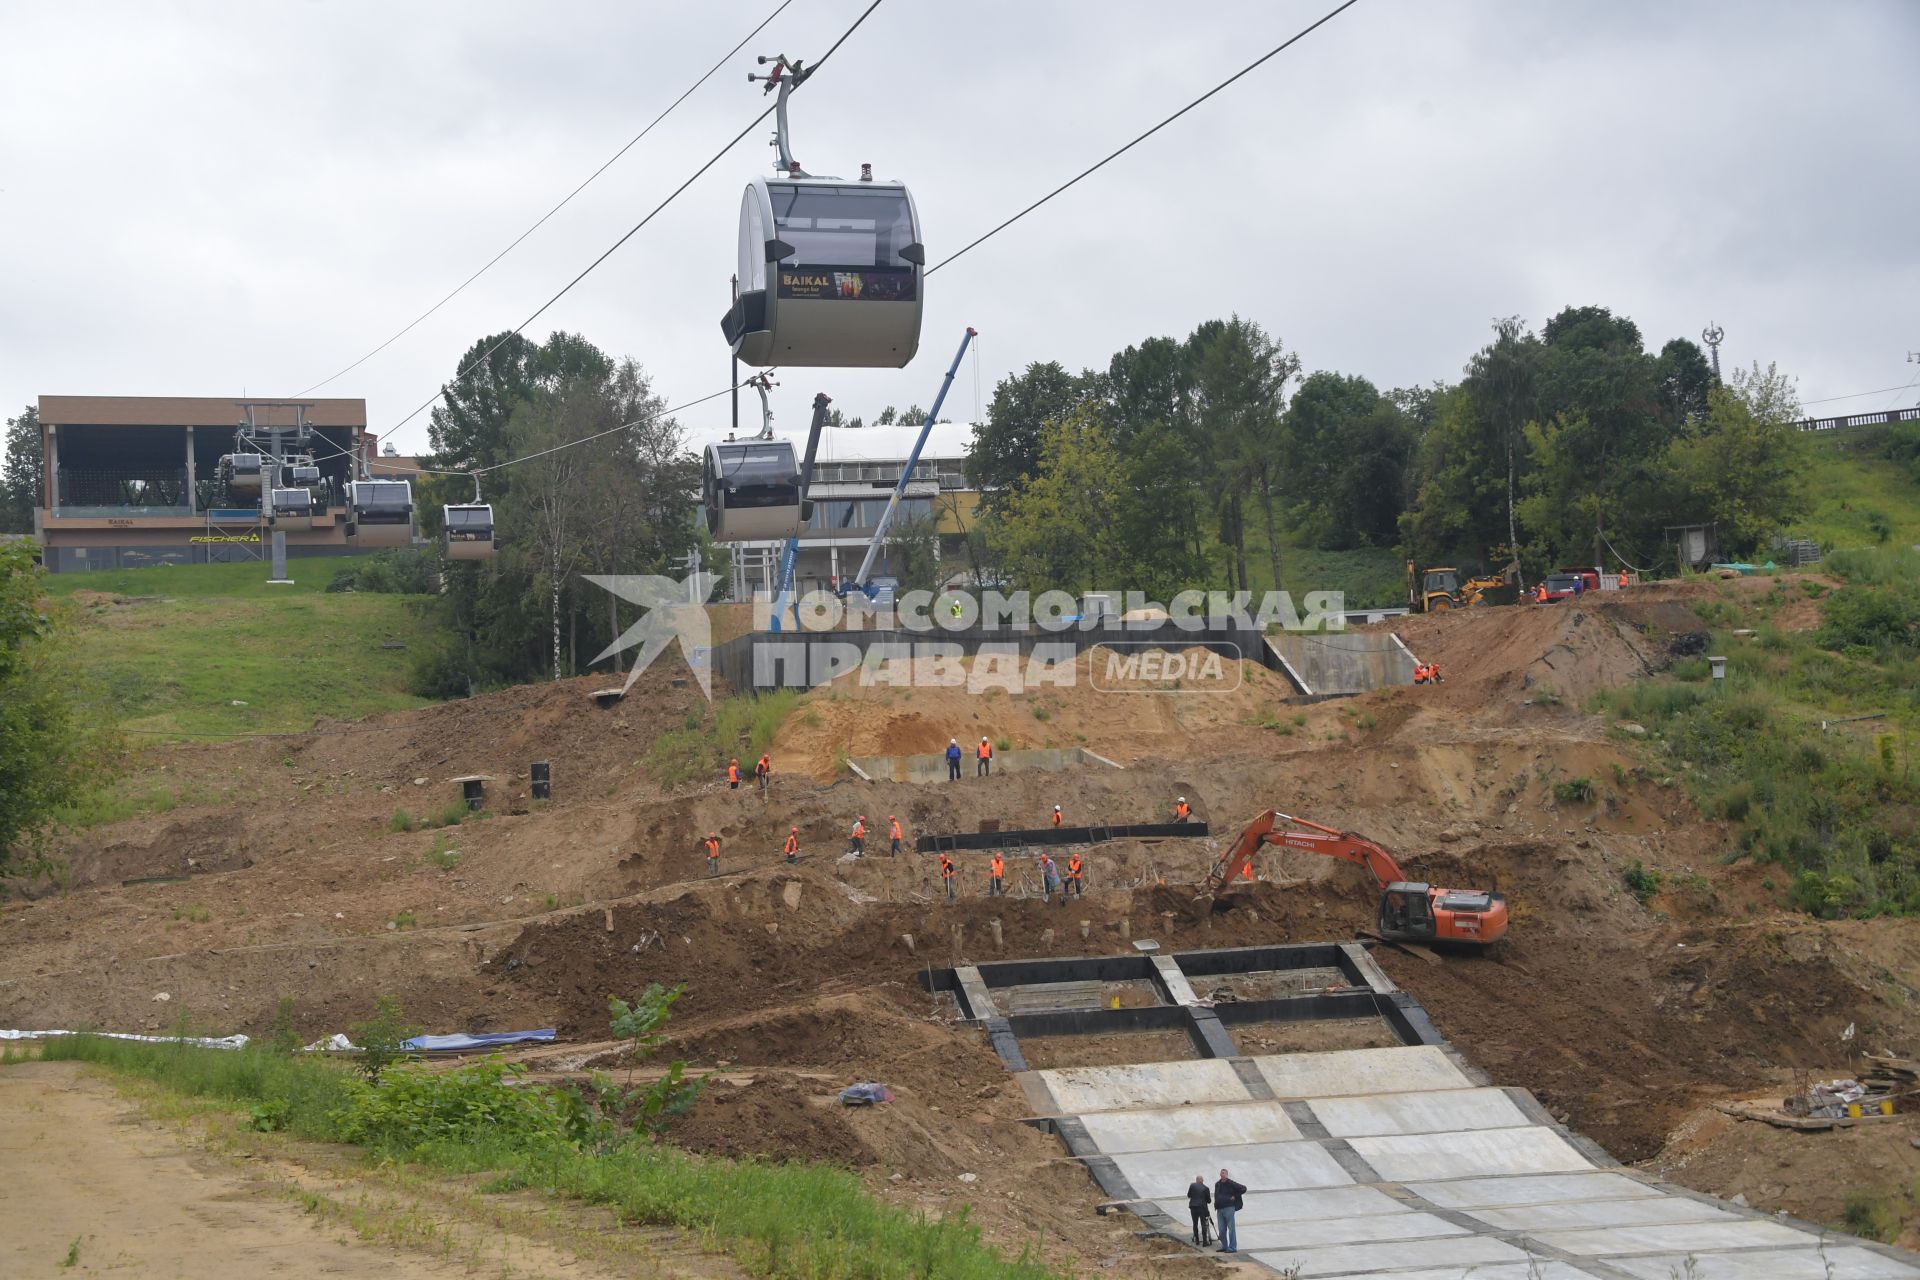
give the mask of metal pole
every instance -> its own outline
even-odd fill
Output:
[[[870,596],[868,578],[908,483],[961,362],[976,331],[969,326],[949,368],[910,455],[903,466],[901,475],[874,533],[855,581],[857,587]]]

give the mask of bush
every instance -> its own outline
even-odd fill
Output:
[[[414,656],[410,664],[408,678],[409,690],[417,696],[442,700],[471,696],[478,683],[477,672],[470,660],[465,646],[454,639],[443,638]]]
[[[438,593],[440,589],[439,562],[422,551],[411,548],[392,548],[357,560],[336,572],[326,589],[329,593],[350,591],[389,594],[421,595]]]
[[[405,1154],[429,1144],[488,1139],[523,1149],[579,1140],[588,1123],[574,1096],[563,1091],[529,1088],[520,1082],[527,1068],[495,1058],[447,1071],[395,1070],[353,1090],[349,1102],[336,1113],[335,1124],[340,1139],[388,1153]]]
[[[1556,800],[1562,804],[1586,804],[1592,802],[1598,794],[1591,778],[1580,776],[1554,785],[1553,792]]]
[[[1829,650],[1846,651],[1858,648],[1885,655],[1891,652],[1910,653],[1920,646],[1920,594],[1898,587],[1849,585],[1834,593],[1823,607],[1824,623],[1818,634],[1818,642]]]
[[[373,1015],[366,1021],[353,1025],[348,1035],[361,1049],[355,1065],[369,1081],[379,1081],[386,1068],[412,1057],[404,1042],[420,1034],[420,1028],[407,1024],[398,999],[384,996],[377,1000]]]
[[[1623,876],[1624,882],[1629,892],[1643,905],[1659,892],[1662,882],[1662,878],[1659,872],[1645,866],[1641,860],[1636,859],[1626,869]]]

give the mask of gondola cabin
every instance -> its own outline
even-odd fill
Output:
[[[356,544],[369,547],[407,546],[412,540],[413,505],[410,482],[396,480],[352,481],[349,486],[347,534]]]
[[[312,491],[305,488],[284,488],[276,487],[271,490],[271,528],[285,531],[300,531],[312,529],[315,511],[315,499]]]
[[[754,179],[745,189],[740,216],[737,296],[722,328],[740,361],[753,366],[903,367],[916,355],[921,327],[924,254],[914,202],[904,184],[796,176]]]
[[[704,453],[703,502],[708,528],[715,541],[729,543],[785,539],[797,533],[803,520],[800,467],[792,444],[782,440],[757,439],[709,444]]]
[[[493,511],[489,503],[446,505],[444,509],[443,550],[446,558],[452,560],[491,560],[495,552]]]
[[[263,468],[262,457],[256,453],[237,453],[227,455],[222,459],[225,485],[230,494],[249,494],[257,496],[261,492]]]

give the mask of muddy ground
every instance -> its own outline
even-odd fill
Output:
[[[776,737],[770,796],[712,781],[662,788],[641,765],[651,740],[698,708],[699,691],[663,662],[611,709],[586,697],[599,678],[532,687],[281,739],[158,749],[140,767],[184,797],[176,809],[93,830],[71,847],[69,887],[0,909],[9,966],[0,987],[0,1026],[95,1026],[265,1031],[285,998],[304,1037],[342,1030],[390,993],[432,1031],[557,1026],[569,1040],[604,1040],[607,996],[684,981],[674,1051],[752,1080],[716,1088],[680,1132],[685,1144],[721,1154],[832,1159],[860,1170],[880,1195],[929,1209],[969,1203],[991,1236],[1086,1268],[1146,1257],[1124,1226],[1091,1213],[1100,1193],[1051,1141],[1021,1123],[1025,1105],[990,1051],[923,993],[925,971],[963,959],[1117,953],[1150,936],[1167,949],[1352,938],[1370,923],[1375,891],[1358,869],[1296,853],[1267,861],[1264,881],[1212,903],[1198,889],[1228,836],[1268,806],[1368,834],[1433,882],[1500,888],[1513,904],[1510,937],[1487,956],[1376,953],[1464,1053],[1501,1083],[1532,1088],[1550,1109],[1625,1161],[1656,1159],[1711,1100],[1770,1085],[1790,1072],[1841,1073],[1846,1025],[1872,1046],[1920,1050],[1920,936],[1900,921],[1817,922],[1782,909],[1753,866],[1721,864],[1726,835],[1673,788],[1634,774],[1634,747],[1579,710],[1587,694],[1658,671],[1700,626],[1686,588],[1647,588],[1549,607],[1474,611],[1392,623],[1418,656],[1441,663],[1447,683],[1300,706],[1258,671],[1229,699],[1112,696],[1079,686],[1024,698],[846,687],[814,691]],[[984,862],[963,859],[960,902],[945,904],[927,858],[839,858],[853,818],[899,816],[909,834],[1037,824],[1056,802],[1076,821],[1155,821],[1184,793],[1216,832],[1209,840],[1120,841],[1088,849],[1088,895],[1064,906],[1041,900],[1032,867],[1009,859],[1010,898],[985,899]],[[923,785],[860,782],[832,773],[836,755],[937,749],[984,733],[1017,747],[1086,745],[1126,766]],[[1805,1179],[1757,1133],[1751,1145],[1781,1167],[1745,1193],[1759,1207],[1825,1207],[1832,1173],[1810,1158]],[[441,831],[394,832],[393,812],[438,813],[466,774],[487,774],[492,818]],[[1717,1191],[1753,1123],[1717,1136],[1715,1161],[1674,1162],[1676,1179]],[[866,1078],[893,1085],[898,1103],[857,1113],[830,1103],[840,1085]],[[1637,859],[1680,886],[1644,905],[1626,892],[1621,873]],[[530,804],[525,780],[532,760],[552,761],[554,800]],[[1599,783],[1594,803],[1561,804],[1553,784],[1578,776]],[[723,876],[707,879],[699,836],[721,832]],[[775,853],[789,826],[800,826],[805,857],[790,868]]]

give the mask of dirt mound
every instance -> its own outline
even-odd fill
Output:
[[[956,737],[969,752],[985,735],[1001,750],[1086,746],[1123,764],[1193,749],[1197,738],[1222,747],[1255,741],[1249,727],[1274,717],[1295,691],[1284,677],[1254,662],[1219,658],[1220,679],[1185,681],[1177,688],[1147,679],[1114,651],[1097,646],[1020,692],[1008,692],[1007,682],[1024,676],[1024,662],[995,668],[991,661],[922,659],[899,663],[898,684],[864,684],[858,671],[809,693],[775,738],[774,758],[821,779],[844,772],[840,759],[873,755],[938,754]],[[1193,670],[1215,655],[1194,648],[1179,655]]]
[[[669,1141],[683,1149],[736,1159],[755,1158],[773,1161],[815,1161],[855,1167],[873,1164],[877,1157],[849,1127],[833,1092],[812,1092],[787,1079],[772,1075],[742,1087],[721,1082],[706,1089],[694,1107],[668,1130]]]

